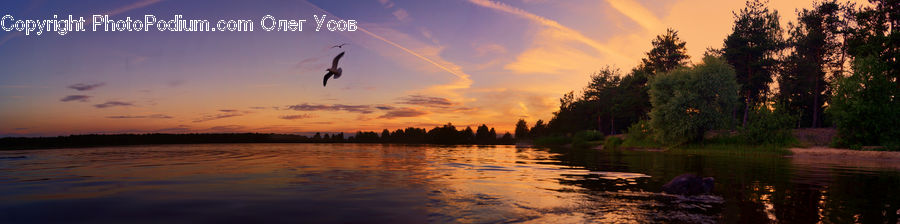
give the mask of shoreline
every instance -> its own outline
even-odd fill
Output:
[[[871,151],[857,150],[833,148],[816,146],[817,147],[803,148],[788,148],[793,154],[793,156],[828,157],[846,159],[864,159],[887,160],[900,160],[900,151]]]
[[[792,159],[793,163],[816,166],[830,165],[830,166],[853,167],[882,168],[900,170],[900,151],[865,151],[824,147],[812,147],[808,148],[788,148],[793,155],[785,156]]]

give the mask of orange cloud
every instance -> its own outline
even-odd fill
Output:
[[[390,119],[410,117],[417,117],[426,115],[430,114],[430,112],[413,108],[398,108],[400,109],[392,110],[383,115],[378,117],[378,118],[383,119]]]
[[[661,32],[665,28],[663,23],[654,14],[637,2],[630,0],[606,0],[612,7],[638,24],[648,31],[653,32]]]
[[[514,15],[523,18],[552,29],[556,32],[558,37],[574,40],[591,47],[601,53],[619,58],[623,57],[619,53],[611,49],[607,46],[594,40],[584,35],[580,32],[562,25],[556,21],[534,14],[518,8],[513,7],[504,3],[489,1],[491,0],[470,0],[470,2],[480,6],[496,10]]]

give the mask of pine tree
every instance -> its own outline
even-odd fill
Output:
[[[777,96],[777,101],[791,111],[800,114],[799,126],[816,128],[820,126],[823,119],[821,115],[827,98],[827,82],[826,77],[829,71],[839,72],[840,58],[842,46],[839,40],[840,28],[843,22],[839,15],[840,7],[835,0],[818,3],[812,10],[804,9],[798,12],[798,24],[789,24],[790,30],[790,38],[788,42],[791,51],[784,62],[784,69],[778,79],[779,89]]]
[[[742,124],[746,125],[750,108],[761,105],[766,101],[769,90],[769,86],[773,81],[773,76],[777,70],[778,62],[777,55],[783,48],[782,30],[779,24],[779,16],[777,11],[768,9],[765,0],[754,0],[746,2],[746,7],[735,14],[735,22],[732,33],[725,40],[723,55],[728,63],[734,67],[738,83],[741,85],[741,94],[744,106]]]
[[[664,73],[686,65],[691,57],[687,54],[686,43],[678,37],[678,32],[672,29],[668,29],[665,35],[657,35],[655,39],[651,42],[653,47],[650,51],[646,53],[646,58],[642,58],[642,67],[650,74]]]

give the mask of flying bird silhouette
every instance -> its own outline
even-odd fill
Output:
[[[338,68],[338,63],[340,59],[344,54],[346,52],[342,52],[336,56],[333,60],[333,63],[331,68],[326,69],[327,73],[325,74],[323,82],[323,86],[327,86],[327,82],[333,75],[334,79],[338,79],[342,74],[342,68]]]
[[[347,45],[347,43],[343,43],[341,44],[332,46],[331,48],[342,48],[342,46]]]

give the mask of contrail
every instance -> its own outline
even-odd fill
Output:
[[[656,32],[664,27],[663,23],[657,18],[649,10],[638,3],[630,0],[607,0],[608,3],[615,9],[624,15],[628,17],[640,25],[648,31],[652,32]]]
[[[560,24],[556,21],[528,12],[522,9],[516,8],[507,4],[488,0],[468,0],[473,4],[511,14],[530,20],[541,25],[556,29],[562,32],[566,36],[591,47],[600,52],[619,58],[626,58],[614,50],[613,50],[603,44],[599,43],[592,39],[575,30]]]
[[[469,79],[467,74],[460,73],[444,66],[430,59],[415,52],[396,43],[386,39],[363,28],[359,28],[358,30],[362,31],[367,34],[375,38],[383,41],[404,51],[417,57],[438,67],[460,78],[468,80]]]

